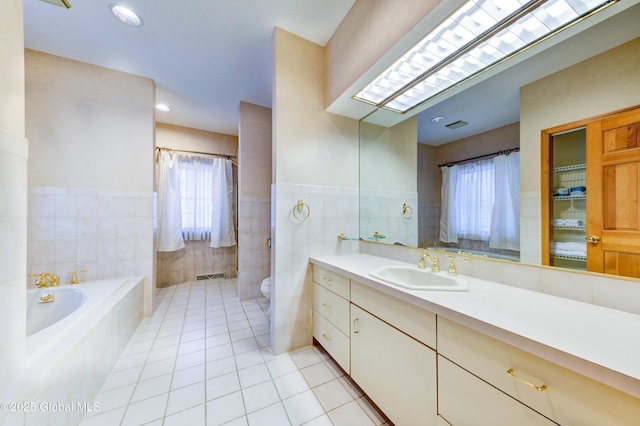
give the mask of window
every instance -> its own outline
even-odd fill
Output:
[[[211,158],[179,155],[178,160],[180,187],[182,230],[184,240],[200,240],[209,239],[211,235],[211,224],[213,205],[212,201],[213,191],[213,159]]]
[[[442,197],[440,231],[440,240],[447,243],[458,243],[458,239],[489,241],[491,248],[519,250],[519,152],[472,162],[442,167]]]

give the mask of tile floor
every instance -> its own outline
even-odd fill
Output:
[[[101,411],[85,415],[81,426],[178,425],[255,425],[259,426],[310,425],[327,425],[348,426],[388,424],[386,420],[322,350],[312,347],[274,357],[269,346],[269,328],[266,299],[238,302],[235,280],[220,280],[216,279],[186,283],[161,289],[158,294],[158,306],[154,316],[143,320],[94,401],[101,403]]]

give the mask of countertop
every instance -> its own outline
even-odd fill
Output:
[[[634,396],[640,399],[640,316],[624,312],[479,279],[469,277],[469,292],[461,292],[408,290],[371,277],[369,273],[381,265],[416,266],[407,263],[365,254],[350,254],[315,257],[310,258],[312,263],[350,278],[405,301],[457,322],[482,333]]]

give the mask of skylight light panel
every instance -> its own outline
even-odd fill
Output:
[[[618,0],[544,0],[532,10],[535,0],[470,0],[458,9],[371,83],[353,98],[399,112],[404,112],[515,54],[558,30],[596,10],[617,2]]]

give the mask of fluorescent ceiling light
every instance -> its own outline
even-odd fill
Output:
[[[354,99],[401,113],[405,112],[531,46],[620,0],[469,0],[411,49],[356,95]]]
[[[144,23],[141,17],[133,11],[123,6],[113,3],[108,6],[109,7],[113,15],[122,22],[128,25],[133,26],[140,26]]]

